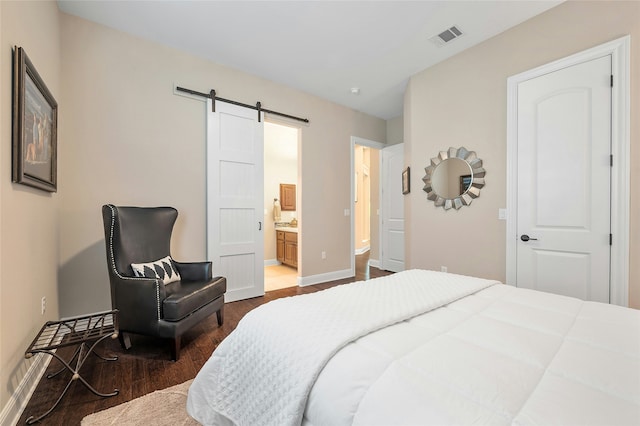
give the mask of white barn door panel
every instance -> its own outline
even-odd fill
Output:
[[[216,102],[216,112],[211,112],[211,99],[207,103],[207,256],[213,263],[213,274],[225,276],[227,280],[226,302],[230,302],[264,295],[263,229],[263,143],[263,123],[258,120],[258,111],[222,102]]]

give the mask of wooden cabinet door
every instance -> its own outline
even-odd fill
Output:
[[[286,211],[296,211],[296,184],[280,184],[280,196],[281,210]]]
[[[297,243],[287,242],[285,242],[285,263],[291,266],[297,267]]]
[[[284,263],[285,259],[285,245],[284,241],[278,239],[277,244],[277,260]]]
[[[282,231],[277,231],[277,260],[283,263],[285,262],[285,244],[284,237],[285,233]]]

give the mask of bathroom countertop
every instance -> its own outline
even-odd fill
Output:
[[[277,230],[275,231],[280,231],[289,232],[298,233],[298,229],[297,227],[283,226],[278,226],[274,228]]]

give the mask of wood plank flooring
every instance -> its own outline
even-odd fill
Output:
[[[181,383],[194,377],[221,341],[234,330],[241,318],[249,311],[262,304],[283,297],[314,292],[342,284],[391,274],[369,266],[368,253],[356,257],[356,277],[304,287],[294,287],[268,292],[265,296],[226,304],[224,314],[224,325],[218,328],[215,314],[183,335],[180,359],[176,363],[170,360],[169,342],[159,339],[136,335],[131,335],[132,348],[125,352],[116,340],[106,339],[96,350],[104,356],[116,355],[120,358],[114,362],[105,361],[94,356],[88,358],[80,373],[99,392],[108,393],[117,388],[121,391],[117,396],[105,398],[94,395],[78,379],[74,382],[56,409],[38,424],[59,426],[79,425],[85,416],[131,400],[149,393]],[[23,426],[30,415],[39,416],[50,408],[69,381],[70,373],[65,372],[51,379],[46,379],[46,374],[57,371],[60,367],[59,361],[52,360],[45,374],[40,381],[18,423]],[[63,348],[58,352],[65,360],[73,353],[62,353],[69,348]]]

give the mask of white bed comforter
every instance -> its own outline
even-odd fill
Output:
[[[320,372],[330,358],[341,348],[362,336],[445,305],[498,283],[499,282],[430,271],[411,270],[386,277],[334,288],[293,298],[278,299],[253,310],[242,319],[237,328],[219,346],[198,374],[189,391],[186,411],[203,425],[235,424],[240,425],[300,425],[309,393]]]
[[[451,425],[474,424],[507,425],[640,425],[640,311],[607,304],[595,303],[557,295],[500,285],[493,286],[440,308],[365,336],[344,347],[327,364],[317,379],[309,397],[303,425]]]

